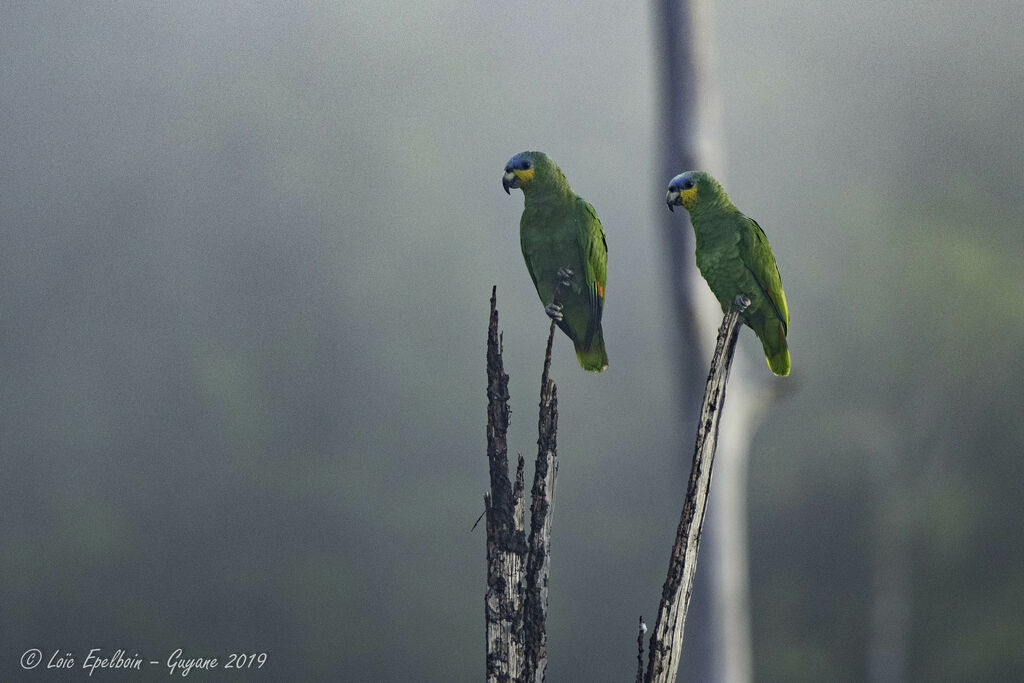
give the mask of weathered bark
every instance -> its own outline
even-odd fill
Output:
[[[488,402],[487,448],[492,490],[484,497],[487,523],[487,587],[485,595],[486,644],[486,669],[488,682],[519,682],[539,683],[545,680],[547,659],[546,627],[550,558],[551,524],[557,460],[557,386],[548,376],[555,325],[553,321],[547,342],[540,398],[538,450],[532,493],[530,534],[525,533],[524,480],[524,459],[519,456],[515,484],[509,483],[507,457],[508,397],[508,376],[503,370],[495,287],[492,291],[487,350]],[[554,300],[558,303],[558,288]]]
[[[726,314],[718,333],[716,348],[707,380],[698,426],[692,467],[675,543],[672,550],[668,574],[664,586],[657,619],[649,642],[649,659],[645,681],[665,683],[675,681],[681,653],[686,614],[692,592],[701,532],[707,507],[715,450],[717,445],[720,419],[725,400],[726,387],[738,334],[740,313],[749,305],[749,300],[739,298]]]
[[[555,325],[552,320],[547,343],[541,385],[538,425],[538,452],[533,486],[531,494],[531,525],[527,563],[524,623],[527,652],[525,681],[540,683],[545,680],[547,660],[546,620],[550,563],[551,526],[557,465],[556,455],[557,409],[557,389],[549,374]]]
[[[487,413],[487,451],[490,474],[490,492],[484,496],[487,538],[487,585],[485,594],[486,654],[487,681],[498,683],[518,681],[524,668],[525,654],[521,634],[523,569],[526,541],[523,529],[523,458],[519,457],[515,486],[509,481],[506,437],[509,419],[508,375],[504,371],[496,305],[496,287],[492,291],[487,347],[488,406]]]

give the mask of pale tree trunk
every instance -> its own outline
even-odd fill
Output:
[[[875,503],[876,517],[874,521],[875,552],[873,560],[870,602],[870,623],[868,649],[868,682],[873,683],[902,683],[908,679],[908,658],[911,584],[909,554],[911,529],[906,515],[907,499],[901,495],[903,490],[891,481],[880,478],[886,475],[892,460],[885,461],[886,455],[876,455]]]
[[[767,392],[759,392],[748,379],[755,369],[737,357],[729,409],[722,419],[714,499],[708,517],[706,564],[698,577],[711,576],[710,585],[696,585],[696,591],[711,589],[710,623],[701,625],[701,645],[695,651],[706,660],[684,668],[689,672],[698,672],[699,680],[726,683],[745,683],[753,679],[746,525],[746,474],[750,440],[759,422]],[[662,82],[664,121],[662,192],[672,176],[687,170],[707,170],[721,180],[725,175],[722,147],[720,104],[715,84],[712,10],[710,0],[659,0],[656,13],[663,57]],[[693,230],[677,213],[665,213],[665,233],[672,276],[678,334],[683,375],[683,399],[687,415],[694,415],[699,399],[700,381],[710,355],[721,310],[695,266]]]
[[[747,529],[747,471],[750,437],[761,417],[756,389],[748,386],[749,382],[738,381],[744,373],[754,369],[737,358],[729,408],[723,416],[714,502],[709,517],[709,554],[712,582],[712,626],[716,644],[711,680],[727,683],[753,681],[753,674]]]
[[[906,448],[901,448],[901,432],[887,415],[873,409],[847,413],[844,438],[861,446],[869,458],[874,516],[872,538],[874,542],[870,593],[868,597],[869,625],[867,648],[867,680],[871,683],[901,683],[908,680],[908,671],[911,588],[910,552],[913,529],[912,501],[918,498],[912,489]],[[934,434],[934,426],[916,419],[908,432],[914,434]],[[941,446],[937,445],[931,452],[940,452]]]

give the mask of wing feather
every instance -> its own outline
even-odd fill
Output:
[[[788,310],[780,275],[772,252],[765,234],[759,225],[754,219],[744,216],[752,229],[742,231],[742,238],[746,243],[741,251],[743,261],[746,268],[755,279],[765,296],[772,304],[776,314],[787,334],[789,321]]]
[[[584,266],[584,278],[580,284],[588,296],[590,313],[586,331],[584,337],[584,347],[589,348],[591,340],[600,322],[603,310],[607,269],[607,245],[604,230],[593,206],[581,198],[577,198],[576,210],[577,240],[580,252],[580,259]]]

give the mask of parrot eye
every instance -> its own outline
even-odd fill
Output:
[[[528,170],[531,166],[531,165],[530,161],[526,160],[522,160],[519,165],[520,170]]]
[[[694,187],[694,183],[692,180],[688,179],[683,181],[682,186],[684,190],[688,189],[692,189]]]

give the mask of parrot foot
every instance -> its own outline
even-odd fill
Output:
[[[561,287],[569,287],[574,273],[572,269],[566,267],[562,267],[557,271],[556,276],[558,283]]]
[[[561,304],[551,303],[546,306],[545,309],[546,314],[554,321],[559,322],[563,319],[562,306]]]
[[[746,309],[751,305],[751,301],[749,297],[742,293],[738,293],[734,299],[733,304],[741,314]]]

